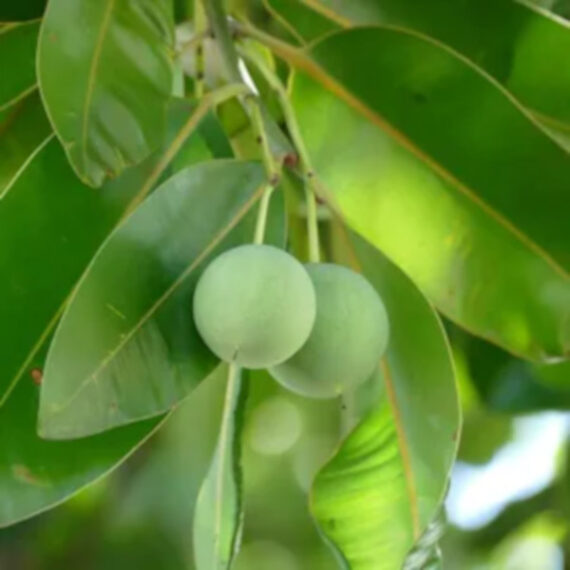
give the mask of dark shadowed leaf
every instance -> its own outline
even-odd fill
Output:
[[[139,166],[128,170],[120,177],[96,191],[83,185],[73,173],[57,140],[48,142],[25,167],[0,205],[0,273],[9,278],[0,280],[0,379],[0,409],[10,390],[30,367],[30,361],[52,330],[67,298],[100,244],[130,208],[152,190],[178,153],[195,156],[188,148],[203,148],[201,137],[192,131],[198,121],[185,103],[179,102],[172,108],[168,138],[163,144],[163,148]]]
[[[521,110],[517,103],[474,68],[441,47],[415,35],[395,30],[369,28],[336,33],[314,46],[308,53],[282,48],[282,55],[302,71],[295,78],[292,97],[304,135],[326,189],[343,211],[349,223],[382,250],[412,277],[440,310],[467,329],[527,358],[552,359],[570,354],[570,247],[570,229],[564,207],[570,164],[567,153]],[[329,117],[336,117],[332,128]]]
[[[454,344],[462,353],[466,372],[485,405],[489,409],[506,414],[517,414],[543,410],[570,410],[570,360],[552,364],[536,364],[520,360],[491,344],[453,328],[451,332]],[[504,431],[497,422],[508,420],[509,415],[493,419],[491,417],[484,431],[482,426],[472,435],[481,439],[480,446],[490,445]],[[470,432],[468,419],[466,434]]]
[[[196,570],[229,570],[239,547],[240,537],[243,518],[240,457],[241,453],[240,437],[243,425],[243,416],[247,389],[246,380],[242,379],[242,371],[235,367],[226,367],[228,378],[224,407],[217,445],[207,474],[199,492],[194,516],[193,539]]]
[[[460,421],[460,414],[453,370],[445,334],[437,316],[429,304],[406,276],[370,245],[355,234],[351,234],[353,265],[359,268],[381,295],[388,312],[391,330],[388,351],[379,369],[386,389],[379,403],[346,438],[337,452],[318,474],[313,486],[312,509],[323,532],[347,562],[350,570],[400,570],[410,550],[425,532],[437,514],[447,488],[450,470],[456,454]]]
[[[137,2],[102,0],[97,2],[79,0],[71,3],[50,2],[43,21],[39,43],[38,72],[40,87],[48,114],[78,176],[88,184],[98,186],[107,178],[117,175],[129,165],[138,163],[160,144],[165,124],[167,105],[173,85],[172,57],[173,53],[173,32],[172,7],[168,0],[144,0]]]
[[[30,94],[0,114],[0,198],[4,197],[28,163],[33,159],[34,155],[49,138],[52,134],[52,130],[43,108],[38,92],[34,91]]]
[[[20,1],[10,1],[2,2],[0,6],[0,22],[13,22],[30,20],[40,18],[43,14],[48,0],[22,0]]]
[[[192,316],[192,291],[204,265],[225,249],[252,240],[256,211],[255,206],[265,186],[264,170],[260,163],[232,161],[214,161],[183,170],[168,180],[111,235],[98,252],[71,299],[55,335],[47,360],[40,409],[40,433],[47,438],[70,438],[88,435],[163,412],[187,395],[219,363],[202,342],[194,326]],[[269,225],[278,244],[283,242],[283,202],[272,199],[272,220]]]
[[[27,23],[10,25],[0,29],[0,68],[2,72],[2,77],[0,83],[0,110],[11,105],[34,89],[36,85],[35,58],[38,33],[41,24],[37,21]]]

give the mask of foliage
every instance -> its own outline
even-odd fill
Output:
[[[514,414],[570,408],[570,228],[566,206],[570,173],[570,73],[564,57],[570,48],[570,26],[565,2],[536,5],[509,0],[415,2],[411,0],[198,0],[92,1],[25,0],[0,6],[0,299],[0,527],[8,527],[84,492],[45,521],[89,521],[102,544],[106,532],[94,522],[103,510],[119,529],[135,528],[142,538],[156,532],[172,542],[171,568],[224,569],[287,564],[287,553],[249,540],[255,536],[288,537],[309,569],[384,570],[441,568],[449,560],[465,569],[486,549],[489,561],[503,559],[517,531],[546,526],[532,517],[544,511],[563,521],[570,506],[564,470],[540,492],[507,508],[488,528],[472,535],[454,530],[447,545],[444,504],[455,460],[484,465],[514,433]],[[370,379],[333,400],[313,401],[280,388],[265,371],[248,372],[224,365],[203,341],[192,319],[193,291],[208,262],[232,247],[253,242],[276,245],[304,261],[338,263],[363,275],[384,303],[389,321],[389,345]],[[93,567],[114,567],[122,551],[116,546],[89,553]],[[271,494],[292,522],[292,528],[262,513]],[[41,549],[48,569],[85,562]],[[568,534],[567,524],[549,521],[551,534]],[[295,492],[285,475],[297,468]],[[2,531],[9,541],[24,525]],[[77,538],[70,529],[62,534],[71,545]],[[152,562],[141,554],[132,567]],[[103,479],[136,452],[123,469]],[[254,429],[257,414],[268,427]]]

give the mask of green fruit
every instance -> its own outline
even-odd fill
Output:
[[[317,317],[309,339],[298,352],[288,360],[271,368],[270,373],[285,387],[302,395],[315,398],[330,398],[355,387],[369,378],[377,366],[387,346],[389,331],[388,318],[383,304],[375,289],[364,277],[342,266],[331,264],[311,264],[306,267],[315,287],[317,302]]]
[[[294,354],[306,341],[314,324],[316,312],[315,292],[310,277],[302,264],[283,250],[268,245],[244,245],[225,252],[215,259],[202,274],[195,291],[193,308],[196,327],[208,347],[221,359],[248,368],[264,368],[280,363]]]

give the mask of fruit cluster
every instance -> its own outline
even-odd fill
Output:
[[[250,369],[268,368],[273,377],[286,388],[308,397],[321,398],[334,397],[361,384],[372,374],[387,346],[389,327],[385,308],[375,289],[364,277],[340,265],[325,263],[311,263],[305,266],[283,250],[271,246],[251,244],[228,250],[211,262],[202,275],[195,290],[193,309],[196,327],[207,346],[222,360]]]

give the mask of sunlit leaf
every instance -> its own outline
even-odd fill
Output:
[[[173,49],[173,34],[172,5],[166,0],[146,0],[135,2],[120,0],[79,0],[72,3],[50,1],[43,21],[38,50],[38,71],[40,87],[47,111],[72,165],[79,177],[90,185],[100,186],[105,178],[117,175],[129,165],[138,163],[159,145],[165,125],[167,106],[173,84],[173,68],[171,60]]]
[[[292,97],[305,139],[328,194],[337,202],[350,224],[381,249],[412,277],[443,313],[467,329],[527,358],[550,359],[570,354],[570,327],[569,230],[565,208],[570,165],[567,153],[549,138],[508,96],[474,68],[441,47],[415,35],[396,30],[367,28],[338,33],[315,45],[308,53],[280,48],[281,55],[302,71],[295,76]]]
[[[313,486],[312,510],[325,536],[331,541],[351,570],[400,570],[409,552],[424,533],[438,512],[447,488],[450,470],[456,454],[460,416],[454,376],[448,348],[443,329],[434,311],[413,284],[393,265],[369,244],[352,233],[353,265],[359,268],[381,295],[388,312],[391,330],[388,351],[380,367],[385,386],[385,394],[377,405],[346,438],[337,452],[318,474]]]

